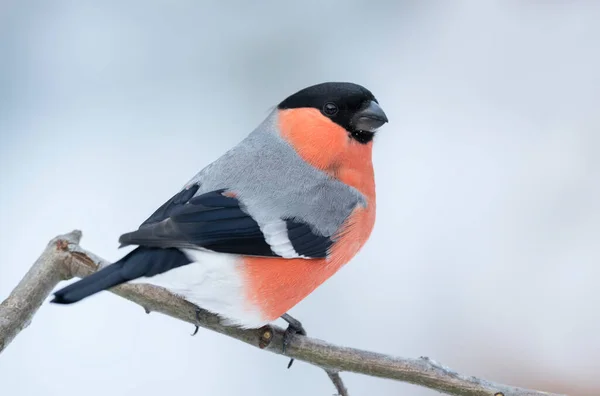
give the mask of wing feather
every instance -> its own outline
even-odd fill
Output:
[[[141,224],[138,230],[122,235],[119,240],[122,246],[133,245],[162,248],[202,248],[218,252],[252,256],[279,257],[268,242],[263,231],[272,228],[267,225],[262,229],[252,216],[245,211],[243,205],[237,198],[225,194],[225,189],[217,190],[194,196],[199,189],[199,185],[195,184],[179,192],[159,208],[145,221]],[[310,225],[294,219],[280,219],[285,227],[278,231],[276,248],[286,244],[288,239],[295,253],[288,257],[325,258],[333,242],[330,237],[321,235],[313,231]]]

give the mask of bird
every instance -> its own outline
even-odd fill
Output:
[[[114,263],[55,292],[52,304],[71,304],[97,293],[124,283],[144,283],[160,286],[203,309],[217,314],[224,324],[244,328],[259,328],[282,317],[288,324],[283,343],[284,352],[292,335],[307,335],[301,322],[287,312],[333,275],[357,254],[370,237],[376,219],[376,196],[372,152],[375,134],[389,120],[375,96],[365,87],[351,82],[325,82],[301,89],[280,102],[255,129],[236,145],[198,173],[142,223],[138,229],[119,236],[120,247],[135,246],[133,250]]]

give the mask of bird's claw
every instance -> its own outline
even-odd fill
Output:
[[[280,317],[283,319],[289,324],[285,331],[283,337],[282,348],[284,355],[286,352],[286,350],[293,337],[298,334],[306,337],[307,333],[301,323],[301,322],[287,314],[285,314]],[[289,362],[287,368],[289,369],[292,365],[294,361],[292,357]]]
[[[301,325],[297,327],[295,325],[289,324],[284,333],[283,340],[283,352],[285,353],[287,348],[290,343],[293,336],[298,334],[304,336],[308,335],[307,334],[307,333],[303,327]]]
[[[201,321],[200,318],[199,313],[200,315],[200,310],[196,310],[195,313],[196,320],[199,322]],[[191,336],[195,336],[198,332],[199,330],[199,326],[197,325],[195,325],[195,329]]]

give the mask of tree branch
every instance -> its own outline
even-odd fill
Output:
[[[555,394],[507,386],[472,377],[464,376],[426,357],[416,359],[395,357],[383,354],[333,345],[323,341],[301,336],[295,336],[288,347],[285,355],[325,369],[340,395],[348,395],[339,375],[340,370],[408,382],[452,395],[473,396],[560,396]],[[5,301],[0,304],[0,352],[28,325],[36,312],[53,289],[60,281],[89,275],[108,263],[92,253],[86,251],[79,246],[81,231],[74,231],[52,240],[40,257]],[[148,312],[157,312],[230,336],[253,346],[278,354],[282,354],[283,329],[270,325],[257,329],[246,330],[222,325],[217,315],[201,310],[196,320],[196,306],[158,287],[138,284],[126,284],[114,288],[110,291],[141,306]]]

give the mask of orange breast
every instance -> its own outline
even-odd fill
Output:
[[[243,259],[244,263],[243,269],[248,301],[255,307],[260,309],[266,320],[274,320],[286,312],[303,299],[354,257],[367,240],[373,228],[376,210],[374,177],[372,163],[372,142],[362,144],[350,138],[346,130],[332,122],[315,109],[290,109],[279,112],[279,124],[282,136],[289,142],[306,162],[348,185],[354,187],[364,194],[367,200],[367,206],[356,208],[341,227],[327,259],[293,259],[248,257]]]
[[[259,309],[266,320],[271,321],[276,319],[285,313],[303,299],[354,257],[367,240],[374,223],[374,210],[357,208],[347,220],[340,237],[332,247],[330,257],[326,259],[296,259],[249,257],[244,258],[243,273],[248,302]]]
[[[355,187],[367,197],[374,210],[375,198],[375,189],[374,174],[372,162],[372,141],[365,144],[360,143],[350,137],[346,130],[321,114],[319,110],[310,108],[279,110],[279,127],[282,137],[289,142],[296,151],[306,162],[348,185]]]

